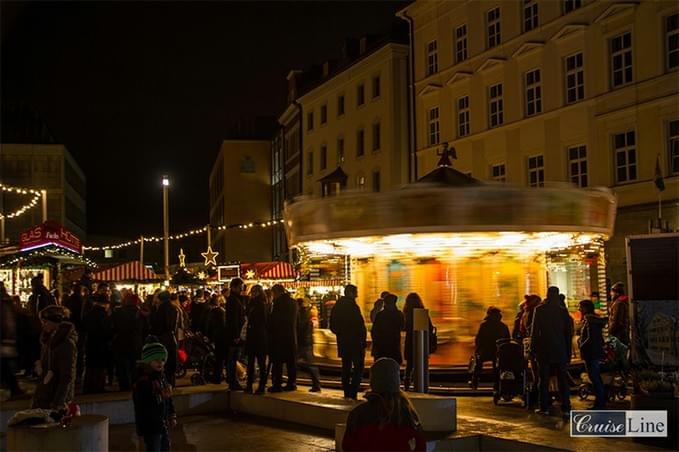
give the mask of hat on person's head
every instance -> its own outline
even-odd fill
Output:
[[[381,299],[385,299],[385,297],[390,293],[387,291],[383,291],[382,293],[381,291],[380,297]]]
[[[345,286],[344,291],[344,295],[348,297],[354,297],[357,295],[358,291],[356,286],[351,284],[349,284]]]
[[[243,284],[243,280],[239,278],[234,278],[230,281],[229,288],[231,288],[232,289],[236,287],[241,287]]]
[[[149,342],[144,345],[142,352],[142,361],[147,364],[155,360],[166,362],[168,357],[168,352],[164,345],[158,342]]]
[[[384,298],[384,301],[385,305],[390,304],[396,304],[398,298],[396,295],[389,293],[388,292]]]
[[[587,311],[588,312],[593,312],[595,311],[595,307],[592,301],[588,299],[584,299],[579,302],[579,307]]]
[[[59,305],[50,305],[41,310],[39,314],[40,319],[43,320],[50,321],[54,323],[60,323],[65,319],[69,317],[69,313],[67,309]]]
[[[376,360],[370,369],[370,385],[373,392],[384,394],[387,393],[400,393],[400,365],[392,358],[383,357]]]
[[[550,286],[547,291],[547,298],[556,297],[558,296],[560,292],[557,286]]]
[[[170,296],[170,292],[166,290],[165,290],[158,293],[158,297],[159,301],[165,303],[165,302],[169,302],[171,297]]]
[[[620,294],[624,294],[624,285],[622,282],[618,281],[611,287],[611,291]]]

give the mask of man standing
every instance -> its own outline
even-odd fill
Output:
[[[628,346],[630,342],[629,334],[630,332],[629,309],[629,303],[628,298],[625,294],[623,282],[616,282],[611,289],[611,294],[612,300],[610,309],[609,328],[609,334],[615,337]]]
[[[239,384],[237,376],[237,362],[240,354],[241,340],[241,334],[245,321],[245,307],[241,295],[243,288],[243,281],[239,278],[234,278],[230,283],[230,291],[225,306],[225,335],[227,350],[226,377],[230,390],[243,390],[243,387]]]
[[[195,291],[195,296],[192,302],[190,313],[191,321],[191,328],[194,333],[203,332],[207,312],[211,309],[206,302],[203,289],[199,289]]]
[[[367,345],[367,334],[364,321],[356,300],[358,294],[356,286],[349,284],[344,288],[344,296],[339,299],[332,311],[330,321],[330,329],[337,337],[338,354],[342,362],[342,384],[345,398],[357,399],[358,390],[361,382],[364,367],[365,349]]]
[[[559,289],[553,286],[548,288],[547,297],[544,303],[538,306],[535,310],[531,335],[531,351],[536,357],[539,370],[540,408],[535,411],[541,414],[548,414],[551,402],[549,394],[549,382],[551,369],[555,369],[557,373],[562,412],[564,417],[569,415],[571,407],[568,380],[566,375],[568,363],[570,362],[573,330],[570,316],[567,310],[561,306],[559,299]]]
[[[280,284],[272,286],[273,305],[269,320],[270,336],[269,347],[272,364],[272,386],[268,392],[296,391],[296,365],[297,343],[297,324],[298,310],[295,302]],[[284,389],[282,385],[282,371],[284,362],[287,369],[288,381]]]
[[[393,358],[399,365],[402,363],[401,342],[401,332],[404,328],[405,324],[405,319],[403,313],[396,307],[398,296],[388,293],[384,296],[384,308],[378,313],[373,321],[371,332],[372,342],[372,354],[375,360],[384,357]]]
[[[111,338],[112,330],[108,311],[109,305],[109,300],[107,295],[103,293],[97,293],[94,297],[94,305],[85,314],[83,321],[83,328],[87,335],[86,352],[86,367],[84,385],[83,389],[85,394],[92,393],[99,393],[104,392],[106,381],[107,369],[112,358],[110,353],[109,342]]]
[[[389,292],[383,291],[378,299],[374,303],[373,307],[370,312],[371,323],[375,323],[376,315],[383,310],[385,305],[385,299]]]

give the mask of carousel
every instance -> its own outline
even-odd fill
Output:
[[[569,310],[576,317],[578,302],[596,292],[605,293],[605,259],[603,243],[612,235],[617,202],[611,191],[605,188],[579,189],[569,185],[533,188],[481,182],[454,169],[451,162],[455,150],[444,148],[438,167],[415,183],[384,193],[348,192],[325,198],[298,198],[285,206],[285,221],[289,244],[303,257],[301,264],[323,260],[341,265],[337,271],[359,289],[358,301],[365,318],[381,291],[387,290],[399,296],[400,308],[408,292],[418,292],[438,329],[439,348],[432,358],[432,364],[451,365],[466,364],[473,350],[474,337],[488,306],[494,305],[502,310],[505,322],[510,325],[525,294],[536,294],[544,298],[548,286],[556,285],[565,296]]]

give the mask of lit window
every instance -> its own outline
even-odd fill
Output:
[[[327,167],[327,147],[325,144],[321,146],[320,151],[320,169],[324,171]]]
[[[565,62],[565,68],[566,100],[568,104],[577,102],[584,99],[584,76],[583,55],[581,52],[576,54],[566,57]]]
[[[487,48],[489,49],[500,45],[501,41],[500,16],[500,8],[496,6],[496,8],[489,10],[486,15],[487,35]]]
[[[380,172],[379,170],[375,170],[374,172],[373,170],[372,184],[372,188],[373,192],[380,192],[381,186],[381,177]]]
[[[582,5],[582,0],[564,0],[563,4],[564,10],[564,14],[568,13],[575,10],[576,9],[580,8]]]
[[[454,41],[455,45],[455,62],[459,63],[467,59],[468,57],[467,31],[466,24],[464,24],[456,28],[455,33]]]
[[[611,79],[612,87],[618,87],[633,81],[632,50],[632,36],[631,32],[627,32],[613,38],[610,43],[611,69]]]
[[[469,98],[468,96],[465,96],[458,98],[457,103],[458,130],[458,137],[468,136],[470,132],[470,119]]]
[[[313,130],[314,126],[314,118],[313,111],[308,113],[307,114],[307,130],[309,131]]]
[[[528,182],[530,187],[540,187],[544,186],[544,161],[542,155],[536,155],[528,158]]]
[[[321,125],[326,124],[327,122],[327,104],[325,104],[321,106],[320,111],[320,121]]]
[[[579,187],[583,188],[588,186],[587,152],[586,146],[582,145],[580,146],[576,146],[568,148],[569,174],[569,178],[572,183]]]
[[[357,88],[357,106],[362,106],[365,102],[365,87],[363,84],[359,84]]]
[[[439,143],[439,111],[438,107],[434,107],[428,111],[428,145],[430,146],[435,145]]]
[[[672,174],[679,174],[679,120],[674,120],[669,122],[669,144],[668,142],[669,152],[670,170]]]
[[[493,128],[503,124],[503,103],[502,84],[500,83],[489,87],[489,127]]]
[[[427,62],[426,60],[427,66],[427,71],[426,75],[428,76],[438,72],[438,62],[437,45],[437,41],[435,40],[428,43],[426,48]]]
[[[372,129],[372,150],[375,151],[379,150],[381,145],[381,127],[379,122],[373,124]]]
[[[356,145],[356,153],[357,157],[363,156],[365,152],[364,141],[365,137],[364,136],[364,130],[360,128],[357,132]]]
[[[345,111],[345,97],[343,94],[338,96],[337,101],[337,116],[341,116],[344,115]]]
[[[344,161],[344,138],[340,136],[337,140],[337,159],[338,165],[342,164]]]
[[[613,141],[615,164],[616,183],[626,183],[637,179],[637,163],[636,154],[635,131],[630,131],[613,135]]]
[[[534,29],[538,27],[539,23],[538,16],[538,5],[537,0],[524,0],[523,12],[524,14],[523,25],[524,33]]]
[[[503,164],[499,164],[491,166],[491,179],[498,182],[506,182],[506,167],[504,163]]]
[[[537,70],[530,71],[525,74],[525,96],[526,116],[531,116],[541,112],[542,111],[541,104],[541,84],[540,69],[535,69]]]
[[[675,13],[675,14],[668,16],[665,21],[666,36],[667,68],[672,69],[679,67],[679,14]]]
[[[381,77],[377,76],[372,79],[372,99],[376,98],[380,96],[381,89],[380,82],[380,78]]]

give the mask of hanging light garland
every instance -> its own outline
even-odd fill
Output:
[[[6,215],[0,213],[0,219],[8,218],[9,219],[18,217],[33,207],[39,202],[42,195],[41,190],[26,188],[14,187],[6,185],[0,183],[0,188],[3,192],[8,193],[16,193],[22,195],[32,195],[31,201],[13,212]]]
[[[163,241],[163,236],[153,236],[145,237],[112,245],[92,246],[83,246],[83,251],[92,251],[115,250],[132,246],[139,245],[142,241],[151,243]],[[275,219],[273,220],[215,226],[209,226],[211,228],[220,231],[234,229],[250,229],[258,227],[263,228],[270,227],[284,223],[284,219]],[[207,232],[208,226],[203,226],[203,227],[177,234],[170,235],[168,240],[177,240],[190,237],[199,234]]]

